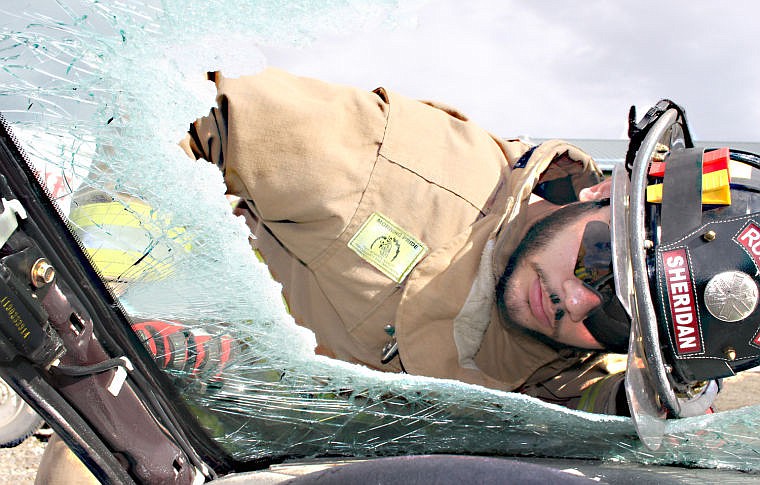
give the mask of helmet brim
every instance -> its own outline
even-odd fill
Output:
[[[643,443],[650,449],[657,449],[661,445],[667,417],[684,417],[702,413],[711,405],[717,390],[717,385],[713,381],[697,395],[689,397],[679,397],[673,387],[661,349],[657,315],[653,304],[647,260],[647,251],[653,242],[647,234],[646,201],[647,169],[659,144],[671,147],[684,147],[682,119],[678,110],[668,109],[660,115],[643,140],[637,151],[629,179],[622,166],[613,173],[612,197],[613,265],[618,296],[631,317],[631,329],[625,386],[631,414],[637,432]]]
[[[631,256],[631,235],[629,229],[629,205],[630,183],[627,171],[623,165],[617,165],[612,171],[611,214],[613,265],[615,284],[618,298],[631,319],[631,329],[625,385],[630,411],[638,434],[643,443],[650,449],[656,449],[660,446],[665,429],[666,411],[662,405],[647,362],[640,322],[635,309],[635,294]]]

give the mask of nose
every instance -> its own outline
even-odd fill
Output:
[[[590,312],[602,304],[602,301],[598,294],[583,284],[580,279],[574,277],[568,279],[563,283],[564,297],[564,305],[567,312],[572,321],[576,322],[580,322],[584,320]]]

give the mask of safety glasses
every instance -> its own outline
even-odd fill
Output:
[[[587,286],[597,291],[613,278],[612,255],[612,248],[610,226],[606,223],[599,221],[591,221],[585,226],[575,266],[575,276],[582,280]]]
[[[623,353],[627,351],[628,341],[630,330],[630,319],[616,296],[612,260],[612,251],[611,232],[609,224],[599,221],[591,221],[585,227],[580,245],[575,267],[575,274],[588,288],[599,296],[601,304],[587,315],[583,323],[590,332],[607,350]]]

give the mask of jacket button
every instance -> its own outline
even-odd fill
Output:
[[[390,337],[384,346],[381,353],[381,363],[386,364],[398,355],[398,345],[397,341],[395,337],[395,326],[391,324],[386,324],[383,329],[386,334]]]

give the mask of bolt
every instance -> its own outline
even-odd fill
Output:
[[[38,288],[50,283],[55,279],[55,271],[54,269],[45,258],[39,258],[33,265],[31,269],[31,280],[33,285]]]
[[[654,153],[652,155],[652,161],[657,162],[662,162],[666,157],[670,151],[669,147],[661,143],[657,143],[655,149]]]
[[[711,230],[710,230],[705,233],[702,236],[705,241],[710,242],[716,239],[717,235],[715,231]]]
[[[736,359],[736,350],[730,347],[724,350],[724,354],[728,360],[732,361]]]

